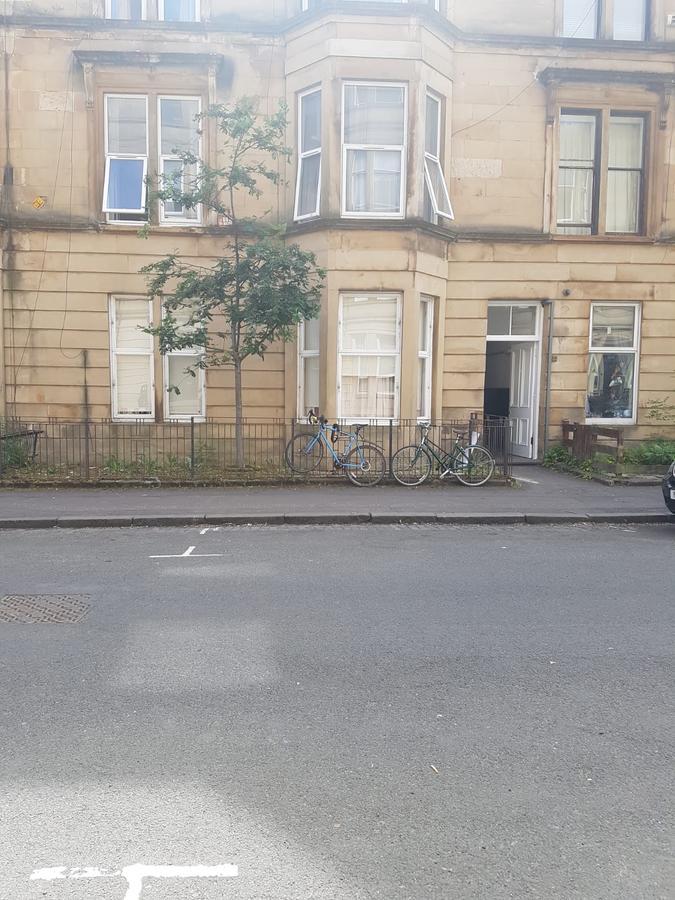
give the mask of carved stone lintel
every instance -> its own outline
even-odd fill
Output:
[[[94,67],[93,63],[83,63],[82,66],[84,78],[85,98],[85,107],[90,109],[94,107],[94,96],[95,92],[94,85]]]

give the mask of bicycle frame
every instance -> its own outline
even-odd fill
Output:
[[[449,452],[443,449],[428,438],[428,431],[424,430],[418,447],[426,449],[430,456],[434,459],[437,466],[440,470],[440,477],[442,478],[449,474],[453,474],[460,465],[467,465],[469,462],[469,457],[457,438],[455,440],[452,448]]]
[[[358,469],[362,467],[364,463],[364,457],[359,445],[358,432],[344,432],[338,429],[338,436],[349,437],[349,442],[341,455],[336,452],[333,446],[333,442],[328,437],[328,431],[334,432],[334,427],[327,424],[322,421],[319,425],[319,429],[314,437],[308,444],[306,449],[308,454],[316,446],[317,442],[323,443],[332,458],[334,465],[343,469]],[[359,448],[359,463],[350,463],[346,462],[346,457],[355,448]]]

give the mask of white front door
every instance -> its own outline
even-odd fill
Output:
[[[534,432],[536,416],[534,398],[535,364],[537,344],[532,342],[511,345],[511,375],[509,416],[512,422],[512,451],[515,456],[532,458],[534,451]]]

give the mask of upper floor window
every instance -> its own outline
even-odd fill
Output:
[[[405,85],[388,83],[344,83],[343,88],[342,143],[342,215],[355,217],[402,218],[404,214],[405,180],[405,162],[407,89]]]
[[[428,220],[435,221],[436,217],[442,216],[450,219],[454,218],[447,186],[440,159],[441,155],[441,99],[434,94],[427,93],[426,98],[424,175],[425,181],[425,216]]]
[[[563,0],[563,12],[562,35],[568,37],[592,39],[602,37],[630,41],[642,41],[646,39],[648,28],[648,0],[583,0]]]
[[[155,18],[160,21],[181,22],[198,22],[200,18],[200,0],[156,0],[156,5],[154,0],[105,0],[105,17],[109,19],[133,21],[141,21]],[[151,7],[149,16],[149,6]]]
[[[302,10],[304,11],[321,7],[325,2],[325,0],[302,0]],[[438,12],[440,9],[440,0],[422,0],[420,1],[426,5],[430,6]],[[369,0],[372,2],[399,3],[416,2],[416,0]]]
[[[200,110],[200,97],[164,96],[157,97],[156,116],[150,116],[151,106],[147,95],[127,94],[107,94],[105,98],[104,126],[105,167],[102,209],[111,221],[139,222],[147,220],[147,180],[150,161],[150,129],[157,134],[157,154],[152,157],[160,184],[178,183],[182,191],[188,191],[190,179],[195,174],[191,167],[184,166],[178,154],[186,150],[198,154],[200,142],[195,119]],[[159,218],[162,223],[195,223],[199,221],[199,211],[195,208],[188,209],[172,200],[160,204]]]
[[[160,20],[173,22],[198,22],[200,18],[199,0],[158,0],[158,17]]]
[[[320,215],[321,162],[321,89],[314,89],[300,95],[298,109],[298,141],[299,153],[294,218],[298,220]]]
[[[644,212],[644,172],[646,116],[607,110],[601,111],[590,110],[576,111],[562,110],[560,117],[558,186],[557,199],[557,231],[566,234],[638,234],[643,232]]]
[[[147,18],[146,0],[106,0],[105,9],[105,17],[109,19],[136,21],[140,21]]]

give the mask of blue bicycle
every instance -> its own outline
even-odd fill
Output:
[[[335,469],[342,470],[353,484],[359,486],[373,486],[381,482],[385,475],[387,468],[385,458],[381,449],[372,443],[363,441],[361,434],[364,425],[356,425],[353,431],[343,431],[338,424],[329,425],[326,419],[311,409],[308,415],[309,424],[318,426],[316,432],[310,434],[304,433],[296,434],[288,443],[285,450],[285,461],[289,468],[297,474],[305,475],[317,469],[321,463],[326,452],[332,458]],[[335,448],[339,441],[344,441],[344,446],[339,453]]]

